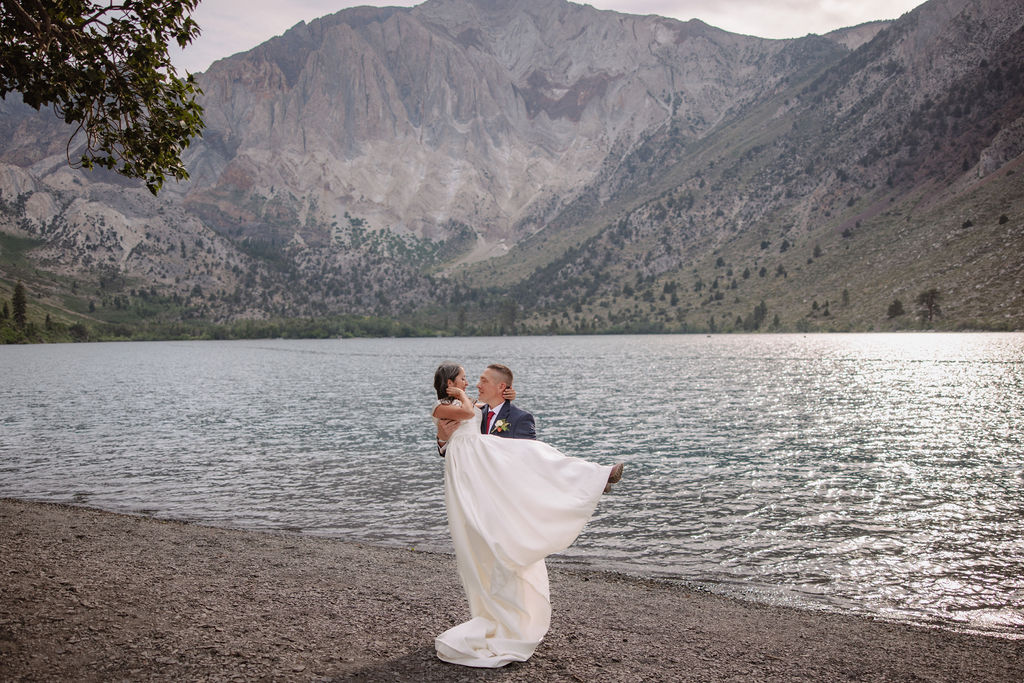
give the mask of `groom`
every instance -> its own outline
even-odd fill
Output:
[[[508,367],[500,364],[490,364],[481,375],[477,385],[480,401],[484,403],[480,428],[481,434],[492,434],[507,438],[536,439],[535,417],[511,404],[517,393],[512,387],[513,373]],[[457,421],[440,425],[437,445],[439,454],[444,457],[447,439],[458,425]]]
[[[490,364],[481,375],[477,385],[480,401],[486,404],[482,409],[481,434],[492,434],[508,438],[536,439],[536,431],[534,417],[529,413],[515,406],[505,398],[507,391],[513,399],[516,395],[512,389],[513,373],[507,366],[499,364]]]

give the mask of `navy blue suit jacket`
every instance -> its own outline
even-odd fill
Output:
[[[499,432],[491,430],[491,434],[507,438],[526,439],[536,439],[536,430],[534,417],[530,413],[515,406],[507,400],[498,413],[494,424],[501,420],[506,420],[511,427],[503,431]],[[485,407],[482,411],[480,429],[481,433],[487,433],[487,414],[490,407]]]

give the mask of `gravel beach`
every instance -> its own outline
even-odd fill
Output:
[[[356,680],[361,681],[710,681],[853,680],[876,681],[1024,681],[1024,640],[980,636],[848,616],[747,603],[671,583],[549,565],[553,608],[551,631],[531,661],[497,670],[476,670],[445,664],[434,657],[433,636],[469,617],[451,555],[352,544],[338,539],[224,529],[69,506],[0,499],[0,681]]]

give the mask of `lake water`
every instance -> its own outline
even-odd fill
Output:
[[[626,476],[561,561],[643,575],[676,578],[747,598],[1013,635],[1024,635],[1024,334],[880,334],[870,335],[629,336],[126,343],[0,347],[0,496],[63,502],[234,527],[287,530],[381,544],[450,551],[443,504],[442,463],[432,447],[432,370],[443,360],[462,362],[474,383],[488,362],[503,361],[516,371],[517,403],[535,413],[540,437],[571,454],[603,463],[627,462]]]

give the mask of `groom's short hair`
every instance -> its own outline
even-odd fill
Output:
[[[507,366],[500,364],[491,364],[487,366],[487,368],[494,371],[498,374],[502,381],[507,386],[511,386],[513,381],[513,373]]]

